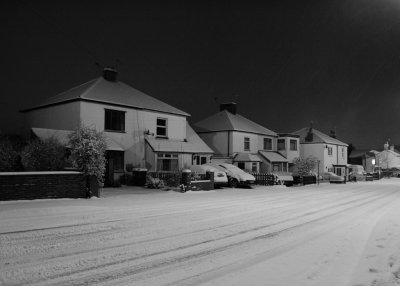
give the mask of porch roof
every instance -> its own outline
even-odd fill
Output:
[[[185,153],[197,153],[212,154],[214,153],[194,131],[188,123],[186,126],[186,140],[180,140],[164,139],[151,137],[147,137],[146,140],[154,152],[162,152]]]
[[[242,153],[238,153],[233,159],[234,162],[262,162],[262,161],[257,154]]]
[[[270,151],[259,151],[259,152],[262,156],[263,157],[270,162],[288,162],[288,161],[285,157],[280,154],[276,152]]]
[[[61,144],[69,148],[69,144],[68,135],[72,133],[72,131],[68,130],[47,129],[45,128],[32,128],[32,132],[39,138],[42,139],[48,139],[52,137],[56,138]],[[104,134],[106,141],[107,146],[107,150],[114,151],[124,151],[124,149],[115,141],[106,134]]]

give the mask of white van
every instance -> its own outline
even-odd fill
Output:
[[[348,165],[348,171],[349,181],[362,181],[366,179],[366,171],[365,171],[363,166],[361,165]]]

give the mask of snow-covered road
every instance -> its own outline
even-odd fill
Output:
[[[167,192],[126,191],[122,189],[106,190],[105,198],[88,200],[80,199],[47,200],[8,202],[0,202],[0,285],[286,285],[347,285],[351,286],[372,285],[400,285],[400,179],[387,179],[382,181],[350,183],[343,185],[322,184],[303,187],[257,187],[253,189],[228,189],[205,192],[176,193],[171,191]]]

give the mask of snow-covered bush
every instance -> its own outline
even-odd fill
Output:
[[[70,161],[74,167],[82,171],[86,176],[96,176],[99,183],[103,183],[103,176],[105,171],[106,161],[105,157],[106,147],[107,147],[105,138],[102,132],[98,132],[94,129],[81,125],[74,132],[69,135],[69,145],[71,149]]]
[[[298,157],[293,160],[293,162],[296,172],[299,176],[304,176],[311,175],[315,169],[317,165],[317,159],[311,156],[308,157],[303,159],[303,158]]]
[[[66,167],[67,163],[65,156],[66,154],[66,149],[55,137],[51,137],[43,140],[36,139],[29,142],[23,149],[21,153],[21,162],[23,166],[26,171],[57,171],[62,170]]]

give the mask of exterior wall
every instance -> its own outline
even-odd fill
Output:
[[[374,156],[373,158],[371,155],[371,157],[367,157],[364,161],[363,159],[364,167],[364,168],[367,173],[371,173],[375,171],[375,168],[374,168],[376,164],[377,161]]]
[[[168,138],[182,140],[186,138],[186,117],[128,108],[89,102],[81,102],[81,120],[85,125],[92,126],[99,131],[104,131],[105,119],[105,109],[117,110],[126,112],[125,115],[125,132],[112,132],[106,131],[105,133],[122,147],[125,151],[125,164],[130,163],[134,165],[134,167],[145,167],[149,161],[145,154],[145,132],[149,131],[150,134],[156,134],[156,121],[158,117],[167,119],[167,134]]]
[[[9,200],[27,200],[53,198],[86,198],[86,181],[82,173],[76,172],[16,172],[14,173],[0,173],[0,201]]]
[[[376,166],[378,166],[382,168],[383,169],[387,169],[400,166],[400,155],[398,156],[397,156],[390,151],[385,150],[377,154],[376,155]]]
[[[275,137],[268,136],[258,135],[258,147],[257,152],[258,150],[271,151],[276,151],[277,149],[277,138]],[[264,138],[267,138],[272,139],[272,149],[270,150],[264,150]]]
[[[227,156],[232,155],[232,145],[229,139],[232,135],[231,136],[231,132],[225,131],[223,132],[201,133],[198,134],[203,141],[214,151],[216,157],[217,156]]]
[[[42,108],[35,110],[29,111],[24,114],[25,119],[24,134],[27,138],[31,129],[36,127],[39,128],[57,129],[66,130],[74,130],[80,123],[80,103],[77,101],[75,102],[66,103],[49,107]]]
[[[319,165],[319,169],[320,173],[328,170],[327,166],[325,164],[325,159],[324,152],[328,152],[324,149],[325,144],[300,144],[300,157],[304,159],[310,156],[314,157],[315,158],[320,161]],[[316,173],[318,170],[318,166],[315,171]]]
[[[235,153],[241,152],[242,153],[257,153],[259,149],[259,135],[255,134],[247,133],[243,132],[233,131],[232,134],[232,152]],[[246,151],[244,149],[244,138],[246,137],[250,139],[250,150]]]
[[[287,137],[280,137],[277,139],[284,139],[285,141],[285,150],[279,150],[278,152],[282,154],[289,162],[290,163],[292,163],[294,158],[300,157],[300,145],[299,138]],[[290,150],[290,140],[296,140],[297,144],[297,150]]]

